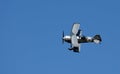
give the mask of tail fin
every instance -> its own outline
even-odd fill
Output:
[[[96,43],[100,43],[102,40],[100,35],[96,35],[93,37],[93,41]]]

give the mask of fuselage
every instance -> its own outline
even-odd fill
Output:
[[[78,43],[84,43],[89,42],[93,42],[93,38],[91,37],[79,36],[77,36]],[[64,36],[63,38],[65,42],[71,43],[71,36]]]

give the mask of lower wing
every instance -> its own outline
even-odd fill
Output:
[[[79,45],[78,40],[76,35],[72,35],[71,38],[71,42],[73,51],[76,52],[80,52],[80,43]]]
[[[76,52],[80,52],[80,47],[73,47],[73,51]]]

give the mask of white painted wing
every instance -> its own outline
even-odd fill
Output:
[[[77,24],[73,24],[72,30],[72,34],[76,35],[78,32],[80,25],[81,24],[75,23]]]
[[[72,35],[71,38],[72,47],[79,47],[79,42],[78,44],[77,36],[76,35]]]
[[[75,48],[73,49],[74,51],[75,52],[80,52],[80,44],[78,43],[77,36],[76,35],[72,35],[71,38],[72,48]]]

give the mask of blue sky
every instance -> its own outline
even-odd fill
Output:
[[[120,74],[120,44],[119,46],[120,39],[119,41],[120,35],[119,33],[120,29],[120,1],[118,0],[99,0],[101,1],[93,0],[58,0],[60,1],[54,0],[18,0],[20,1],[14,0],[1,0],[0,3],[0,74]],[[66,49],[69,48],[69,44],[65,43],[63,46],[61,39],[62,35],[62,31],[64,30],[66,35],[70,34],[71,27],[73,23],[77,22],[81,24],[81,29],[83,30],[83,34],[86,36],[93,36],[96,34],[100,34],[103,40],[103,42],[99,45],[93,43],[87,44],[82,44],[81,47],[81,52],[79,53],[75,53],[68,50]]]

